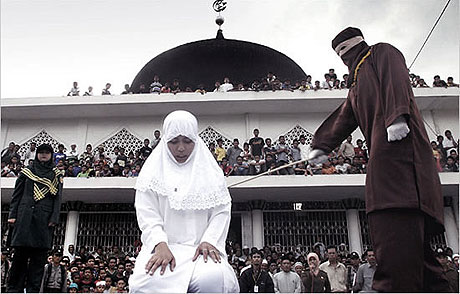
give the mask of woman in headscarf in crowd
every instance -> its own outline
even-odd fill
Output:
[[[320,262],[319,258],[317,254],[312,252],[307,255],[308,267],[305,274],[302,277],[302,282],[306,293],[331,293],[331,288],[327,273],[319,269]]]
[[[136,183],[135,205],[139,226],[142,232],[141,238],[143,245],[136,262],[136,266],[129,280],[130,293],[155,293],[217,292],[222,293],[239,292],[238,282],[232,267],[228,264],[225,249],[225,242],[229,228],[231,212],[231,200],[222,171],[198,134],[198,124],[196,118],[188,111],[174,111],[165,118],[163,125],[164,136],[145,163]]]

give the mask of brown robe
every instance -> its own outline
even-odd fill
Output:
[[[359,126],[365,138],[369,151],[369,158],[366,181],[366,212],[394,208],[420,209],[434,220],[433,224],[428,230],[432,233],[439,233],[443,231],[443,204],[439,176],[436,169],[429,140],[420,114],[415,102],[404,57],[396,48],[389,44],[379,43],[371,47],[371,53],[361,65],[358,74],[356,84],[350,88],[346,101],[335,110],[322,124],[315,133],[313,144],[313,149],[320,149],[328,153],[340,144],[351,133]],[[387,129],[401,114],[406,118],[410,131],[407,137],[399,141],[387,142]],[[358,63],[357,56],[352,64]],[[362,51],[370,49],[366,46]]]

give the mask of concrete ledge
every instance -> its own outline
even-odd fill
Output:
[[[267,176],[230,188],[231,194],[235,202],[239,202],[262,198],[268,201],[293,201],[336,200],[348,198],[359,198],[364,199],[365,175],[318,175],[314,176]],[[123,178],[65,178],[64,185],[63,201],[71,201],[78,200],[89,203],[130,203],[134,201],[136,178]],[[443,195],[446,196],[459,197],[459,173],[440,173]],[[1,203],[9,203],[14,189],[16,178],[1,178]],[[227,177],[227,184],[229,185],[247,178],[243,176]]]

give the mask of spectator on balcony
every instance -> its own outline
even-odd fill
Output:
[[[131,177],[132,175],[131,169],[130,165],[126,165],[123,169],[122,172],[122,176],[125,177]]]
[[[277,154],[275,146],[272,146],[272,142],[271,138],[266,138],[265,141],[265,146],[263,149],[263,154],[265,158],[267,155],[271,155],[273,160],[277,161],[276,160],[276,154]],[[269,168],[269,166],[266,167]]]
[[[84,178],[89,178],[90,174],[90,171],[86,165],[83,165],[81,170],[78,174],[77,177],[79,178],[86,177]]]
[[[68,92],[67,96],[79,96],[79,89],[78,84],[75,80],[75,82],[73,82],[73,86],[69,92]]]
[[[337,78],[337,76],[335,72],[335,69],[331,68],[328,73],[330,76],[332,80],[338,79]]]
[[[320,81],[317,80],[317,82],[316,80],[313,88],[315,91],[323,89],[322,88],[320,84]]]
[[[125,149],[122,147],[119,148],[119,153],[116,159],[115,163],[116,163],[122,168],[124,168],[126,165],[128,161],[128,159],[126,155],[125,154]]]
[[[437,138],[437,147],[439,151],[440,151],[442,156],[441,159],[441,164],[444,164],[446,162],[447,154],[446,149],[444,147],[444,137],[442,135],[438,135]]]
[[[239,146],[239,141],[236,137],[233,141],[233,145],[232,146],[228,148],[226,155],[227,156],[229,165],[233,167],[237,160],[237,157],[240,156],[243,151]]]
[[[291,83],[290,80],[285,80],[281,87],[282,90],[290,91],[293,92],[295,88]]]
[[[322,167],[321,174],[331,175],[332,174],[336,174],[338,173],[336,169],[332,164],[331,161],[328,160],[322,164]]]
[[[215,151],[216,147],[215,148],[215,143],[211,142],[211,144],[210,142],[208,148],[212,155],[216,160],[217,162],[217,156]]]
[[[100,95],[112,95],[110,91],[109,90],[111,87],[111,83],[107,83],[105,87],[102,91],[102,94]]]
[[[242,83],[238,83],[236,88],[233,89],[233,91],[246,91],[246,90],[243,84]]]
[[[342,87],[341,88],[341,83],[339,79],[335,79],[334,81],[333,79],[333,87],[331,88],[336,89],[341,89]]]
[[[154,75],[153,81],[150,85],[150,93],[156,93],[160,94],[161,93],[161,89],[163,86],[160,82],[159,76],[158,75]]]
[[[344,74],[343,76],[343,80],[341,84],[343,85],[342,89],[344,89],[348,88],[348,80],[349,76],[348,74]]]
[[[2,150],[1,155],[1,161],[7,163],[8,163],[11,161],[11,157],[17,152],[15,152],[15,148],[16,144],[14,142],[10,142],[8,147]]]
[[[265,80],[270,86],[277,78],[274,74],[273,72],[268,72],[266,77]]]
[[[274,283],[274,287],[275,293],[301,293],[301,280],[298,274],[291,271],[292,262],[289,257],[286,255],[281,258],[281,267],[282,271],[274,275],[273,281]]]
[[[120,93],[122,94],[120,95],[132,94],[133,94],[133,93],[130,88],[130,85],[129,84],[125,84],[124,87],[124,91]]]
[[[433,87],[447,87],[447,83],[443,80],[442,81],[439,75],[436,75],[434,76]]]
[[[299,146],[299,141],[296,139],[294,139],[293,142],[293,144],[291,148],[290,156],[294,162],[298,161],[302,159],[301,156],[301,150]]]
[[[142,156],[146,159],[150,155],[153,150],[150,146],[149,148],[150,142],[151,141],[147,138],[145,138],[144,141],[144,145],[139,151]]]
[[[424,80],[425,79],[420,79],[422,78],[418,79],[416,87],[419,88],[429,88],[429,87]]]
[[[249,166],[247,162],[243,161],[243,157],[242,156],[238,156],[237,158],[237,162],[235,163],[233,167],[233,171],[232,175],[236,175],[238,176],[243,175],[247,175],[249,172]]]
[[[29,149],[26,151],[22,159],[23,159],[26,164],[27,162],[28,164],[29,160],[34,160],[36,153],[36,143],[31,141]]]
[[[344,141],[340,147],[339,152],[338,154],[351,159],[355,156],[355,152],[353,144],[351,143],[352,141],[352,137],[353,136],[349,135],[346,140],[345,143]]]
[[[66,157],[67,155],[67,159],[69,163],[69,164],[73,164],[76,161],[78,161],[78,151],[76,149],[77,145],[75,144],[71,144],[71,149],[67,152]]]
[[[454,158],[448,155],[446,163],[443,167],[443,172],[458,172],[458,166],[455,162]]]
[[[87,144],[86,149],[87,150],[80,155],[80,160],[86,161],[89,160],[92,162],[94,161],[94,158],[92,146],[91,144]]]
[[[153,148],[154,150],[158,144],[159,143],[161,139],[160,135],[160,131],[159,130],[155,130],[154,133],[154,138],[153,138],[151,146],[153,152]]]
[[[435,255],[437,260],[441,265],[442,266],[442,270],[448,281],[452,293],[459,293],[459,274],[455,267],[451,264],[449,262],[447,253],[441,248],[437,248],[435,252]]]
[[[11,163],[7,163],[3,161],[1,162],[2,166],[1,177],[16,177],[16,173],[14,172],[15,168],[13,164]]]
[[[179,82],[176,78],[175,80],[174,78],[173,83],[170,88],[170,92],[174,94],[176,94],[180,92],[181,92],[181,90]]]
[[[225,176],[229,176],[232,172],[233,171],[233,167],[231,165],[230,166],[226,157],[224,157],[221,162],[220,167],[222,170]]]
[[[311,89],[307,84],[306,80],[302,80],[298,89],[303,92],[307,91],[305,90],[309,90]]]
[[[254,80],[250,87],[250,90],[255,91],[257,92],[261,90],[261,85],[259,81],[258,80]]]
[[[206,91],[203,84],[199,84],[195,92],[198,93],[202,94],[202,95],[206,94]]]
[[[247,162],[253,158],[250,151],[250,147],[249,143],[245,142],[243,145],[243,152],[239,155],[242,157],[244,162],[249,163]]]
[[[252,157],[253,156],[257,155],[262,156],[263,152],[263,148],[265,144],[264,141],[265,140],[261,137],[259,137],[259,131],[258,129],[254,129],[253,131],[254,137],[249,140],[249,144],[251,152]]]
[[[113,167],[111,171],[112,176],[117,177],[123,176],[122,175],[122,169],[121,169],[119,164],[116,161],[113,165]]]
[[[275,148],[276,149],[277,159],[277,167],[279,167],[288,163],[289,163],[289,155],[291,152],[291,148],[287,145],[285,141],[285,137],[283,135],[279,136],[279,141]],[[288,175],[293,175],[294,171],[292,167],[287,167],[280,170],[279,173],[283,175],[290,174]]]
[[[95,155],[95,159],[98,159],[100,156],[101,155],[105,156],[104,157],[106,156],[105,152],[105,148],[104,145],[100,144],[102,145],[100,145],[97,147],[97,151]]]
[[[139,86],[139,94],[145,94],[149,93],[149,89],[146,87],[144,83],[141,83]],[[162,89],[162,94],[163,92],[163,87]],[[167,82],[165,85],[166,87]],[[170,91],[166,92],[169,93],[169,92]],[[168,88],[169,90],[169,87]]]
[[[58,162],[60,160],[66,161],[66,153],[65,155],[64,150],[65,148],[63,144],[59,144],[58,147],[58,152],[54,153],[53,156],[54,162],[56,166]]]
[[[87,91],[84,91],[86,92],[82,95],[85,96],[94,96],[93,91],[93,87],[91,86],[89,86]]]
[[[305,135],[302,135],[298,138],[300,139],[300,143],[298,146],[300,150],[300,155],[302,160],[306,160],[308,157],[309,152],[311,151],[310,144],[307,143]]]
[[[141,169],[141,164],[135,164],[135,168],[132,171],[132,176],[134,177],[138,177],[139,174]]]
[[[443,142],[443,146],[446,152],[446,156],[452,149],[456,149],[458,148],[458,144],[456,140],[454,139],[450,130],[446,130],[445,133],[445,139],[447,139]]]
[[[271,90],[273,91],[277,91],[282,90],[282,88],[283,84],[281,83],[280,79],[276,78],[274,82],[271,85]]]
[[[327,89],[331,90],[333,87],[333,82],[330,75],[328,74],[330,73],[328,73],[324,75],[325,80],[321,83],[321,88],[323,89]]]
[[[276,168],[276,159],[270,154],[266,154],[265,159],[265,164],[266,170],[272,169]],[[274,172],[276,173],[270,173],[273,174],[278,174],[278,172]]]
[[[37,149],[36,157],[31,166],[23,170],[18,178],[13,192],[8,219],[8,224],[14,224],[11,240],[11,245],[15,250],[7,291],[15,293],[24,292],[24,287],[28,293],[38,293],[47,257],[47,251],[52,248],[53,228],[59,221],[59,214],[62,195],[62,175],[54,166],[52,158],[53,148],[47,144],[42,144]],[[41,184],[48,181],[48,184]],[[27,278],[27,285],[24,284]]]
[[[215,83],[215,87],[213,91],[214,92],[220,92],[220,90],[219,90],[221,86],[221,85],[220,81],[216,81]]]
[[[335,165],[335,170],[336,168],[337,173],[342,174],[346,174],[350,173],[351,167],[352,166],[348,163],[345,163],[345,158],[341,155],[339,156],[338,157],[338,163],[339,164]]]
[[[234,89],[234,87],[232,83],[230,83],[230,79],[227,77],[225,77],[222,84],[218,87],[217,92],[226,92],[230,91]]]
[[[217,147],[215,149],[216,159],[219,165],[221,163],[223,158],[226,156],[226,152],[224,148],[223,147],[223,142],[222,138],[218,138],[217,141]]]
[[[317,254],[312,252],[307,255],[308,268],[305,273],[302,277],[302,282],[304,286],[306,293],[331,293],[331,286],[326,272],[320,269],[320,260]]]
[[[265,172],[266,169],[265,164],[265,160],[261,159],[261,156],[259,155],[255,155],[253,160],[250,160],[248,164],[249,164],[249,174],[252,175],[257,175],[261,173]]]
[[[190,86],[186,86],[185,91],[186,92],[190,93],[193,92],[192,88]]]
[[[307,75],[306,78],[306,86],[308,90],[314,89],[313,88],[314,86],[312,82],[312,78],[311,75]]]
[[[453,78],[454,77],[448,77],[447,80],[447,87],[459,87],[459,84],[454,83]]]
[[[457,151],[454,149],[452,150],[450,150],[450,156],[454,159],[455,163],[459,164],[459,160]]]
[[[355,155],[362,156],[365,160],[367,163],[368,157],[367,150],[368,149],[364,148],[364,143],[362,139],[359,139],[356,141],[357,147],[354,147],[354,151]]]

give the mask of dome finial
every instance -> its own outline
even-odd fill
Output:
[[[224,22],[224,20],[223,16],[221,16],[220,12],[224,10],[225,10],[227,2],[226,2],[223,0],[215,0],[213,4],[213,8],[217,13],[218,11],[218,15],[215,21],[219,28],[216,39],[217,38],[223,38],[222,29],[221,31],[221,26]]]

